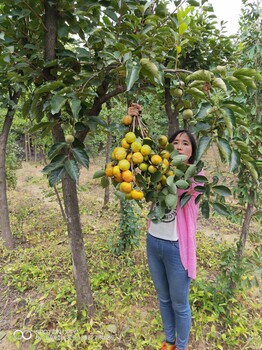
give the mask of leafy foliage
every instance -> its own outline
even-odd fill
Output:
[[[139,211],[137,204],[133,201],[121,201],[119,226],[117,230],[118,234],[118,238],[117,241],[111,243],[112,245],[112,252],[118,255],[120,255],[126,252],[130,252],[139,246],[141,236],[142,220],[143,218],[141,214],[141,208]]]

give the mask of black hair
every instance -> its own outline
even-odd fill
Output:
[[[177,135],[185,133],[188,137],[190,141],[192,148],[192,154],[188,161],[191,164],[193,164],[196,158],[196,153],[197,147],[196,140],[192,133],[187,130],[183,129],[182,130],[178,130],[173,134],[170,137],[168,141],[170,143],[172,143],[174,141],[177,136]]]

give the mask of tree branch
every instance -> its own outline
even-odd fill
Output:
[[[163,70],[165,71],[163,72],[175,73],[173,74],[180,73],[186,73],[190,74],[194,72],[188,70],[182,69],[171,69],[167,68]]]

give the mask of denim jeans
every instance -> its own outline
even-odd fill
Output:
[[[188,275],[181,262],[179,250],[179,242],[170,241],[159,239],[147,233],[147,255],[149,267],[152,278],[158,297],[163,326],[167,342],[173,342],[176,338],[176,345],[179,350],[185,350],[188,342],[191,325],[191,311],[188,298],[191,280]]]

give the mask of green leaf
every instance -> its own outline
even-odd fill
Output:
[[[202,136],[199,141],[199,144],[197,149],[196,160],[199,161],[203,154],[206,152],[210,145],[211,141],[211,137],[209,136]]]
[[[227,128],[228,133],[231,138],[233,137],[233,126],[232,124],[230,115],[227,114],[227,111],[231,111],[228,109],[221,109],[222,113],[224,118],[225,124]]]
[[[174,194],[178,193],[177,192],[177,185],[176,187],[175,183],[171,183],[170,185],[167,185],[167,189],[169,193]]]
[[[171,164],[177,166],[183,163],[187,158],[188,157],[182,154],[177,154],[179,155],[174,156],[171,162]]]
[[[176,49],[177,53],[178,54],[182,52],[182,47],[180,45],[176,45]]]
[[[65,98],[62,96],[58,95],[54,95],[51,100],[50,102],[51,108],[51,113],[54,114],[58,113],[66,102],[67,100],[67,98]]]
[[[217,186],[213,186],[212,188],[214,191],[216,193],[222,196],[226,197],[231,195],[231,192],[229,188],[223,185],[215,185]]]
[[[218,146],[219,152],[221,156],[222,160],[225,160],[228,164],[231,157],[231,148],[227,140],[223,138],[218,138],[217,144]]]
[[[196,5],[196,7],[200,6],[199,2],[195,0],[189,0],[186,2],[190,5],[195,7]]]
[[[105,170],[101,169],[97,171],[96,171],[93,176],[93,179],[99,178],[105,176]]]
[[[49,82],[43,85],[36,89],[35,90],[35,94],[37,95],[49,92],[65,85],[64,84],[62,81],[57,80],[55,81]]]
[[[160,76],[158,68],[155,64],[155,63],[151,61],[147,58],[142,58],[140,61],[141,70],[140,72],[141,74],[146,76],[154,85],[155,83],[155,79],[157,79],[159,83],[160,79]]]
[[[78,183],[79,177],[79,169],[75,160],[67,160],[64,165],[64,167],[66,171],[73,180],[77,183]]]
[[[53,126],[57,124],[56,120],[55,122],[42,122],[38,123],[31,128],[29,130],[30,133],[34,133],[35,131],[42,130],[43,133],[46,129],[50,130],[54,127]]]
[[[190,179],[194,174],[195,176],[196,170],[196,166],[197,165],[194,164],[190,165],[186,171],[184,176],[185,180],[186,180]]]
[[[165,151],[166,150],[171,154],[174,150],[174,144],[172,143],[167,143],[169,144],[165,147]]]
[[[156,205],[157,206],[153,206],[152,210],[151,208],[149,215],[148,213],[148,218],[149,218],[155,223],[159,222],[163,217],[165,213],[165,209],[164,206]]]
[[[212,106],[210,103],[203,103],[201,106],[200,110],[199,111],[196,116],[197,119],[201,119],[206,117],[208,113],[208,112]]]
[[[252,162],[251,164],[249,161],[243,160],[242,161],[246,167],[249,171],[254,180],[257,181],[258,179],[258,173],[255,168]]]
[[[147,2],[143,7],[143,13],[145,13],[148,8],[154,4],[154,0],[151,0],[147,1]]]
[[[243,141],[239,140],[235,140],[234,142],[235,144],[238,148],[240,152],[240,154],[245,153],[247,153],[248,155],[249,151],[249,147],[247,143]]]
[[[166,195],[165,199],[165,203],[168,208],[170,208],[175,209],[177,205],[178,198],[177,194],[173,194],[169,193],[170,194]]]
[[[209,202],[206,200],[204,200],[201,204],[201,212],[204,218],[209,218],[210,212]]]
[[[174,179],[175,175],[170,175],[172,176],[168,176],[167,179],[167,185],[171,186],[174,182]]]
[[[104,9],[104,14],[105,14],[111,19],[115,22],[118,22],[118,18],[115,11],[109,10],[111,9],[106,9],[105,11]]]
[[[212,87],[214,88],[218,88],[222,90],[226,93],[227,91],[227,87],[223,79],[221,78],[214,78],[212,81]]]
[[[221,215],[226,216],[230,215],[230,213],[225,205],[221,204],[222,203],[215,202],[214,204],[213,202],[213,207],[216,212]]]
[[[65,173],[64,165],[50,172],[48,176],[49,183],[51,187],[54,187],[62,178]]]
[[[197,205],[200,201],[202,197],[202,194],[201,194],[197,195],[197,197],[195,199],[195,204]]]
[[[184,171],[180,170],[181,169],[176,168],[175,172],[175,176],[176,178],[180,178],[184,176]]]
[[[186,181],[182,179],[180,179],[176,181],[175,184],[177,187],[177,188],[182,189],[187,189],[189,187],[189,183]]]
[[[74,141],[72,145],[73,145],[73,148],[81,149],[85,150],[85,146],[83,142],[82,142],[77,138],[75,137]]]
[[[128,61],[126,65],[127,73],[126,81],[127,91],[130,91],[134,84],[139,78],[140,69],[141,69],[140,65],[136,64],[135,64],[132,62]]]
[[[238,92],[242,91],[240,92],[246,93],[246,87],[244,83],[240,80],[233,76],[229,76],[224,79]]]
[[[205,70],[198,70],[190,74],[186,77],[186,81],[189,82],[191,80],[202,80],[206,82],[210,82],[211,80],[211,73],[209,71]]]
[[[194,189],[195,191],[201,193],[205,193],[206,191],[206,187],[202,186],[195,186]]]
[[[22,107],[22,114],[24,118],[27,118],[29,114],[31,106],[31,100],[29,99],[25,101]]]
[[[192,88],[187,88],[186,91],[186,93],[192,95],[193,97],[200,98],[205,98],[206,96],[204,92],[199,89],[195,87],[190,87]]]
[[[56,169],[64,166],[63,164],[66,158],[67,158],[66,155],[57,155],[57,156],[53,158],[51,162],[46,166],[43,168],[42,172],[43,174],[47,174],[51,172]]]
[[[241,75],[237,77],[239,78],[238,79],[242,81],[246,86],[250,88],[255,89],[257,88],[256,84],[253,78],[247,76]]]
[[[225,107],[229,108],[230,109],[234,112],[238,113],[244,116],[246,115],[246,112],[244,108],[243,109],[243,105],[234,101],[228,101],[225,103],[223,103],[222,108]]]
[[[81,101],[78,99],[72,99],[74,100],[70,100],[69,103],[75,120],[78,120],[79,113],[81,109]]]
[[[88,169],[89,167],[89,158],[85,150],[80,148],[74,148],[76,147],[72,148],[72,152],[76,160],[82,165]]]
[[[230,119],[232,126],[236,126],[236,118],[233,110],[224,106],[220,109],[225,112]]]
[[[207,82],[204,80],[192,80],[194,81],[190,82],[188,86],[191,88],[192,87],[197,87],[198,89],[202,89],[203,85]]]
[[[87,124],[87,127],[89,127],[91,131],[96,131],[97,124],[98,124],[106,128],[108,128],[108,124],[102,119],[96,116],[90,116],[86,124]]]
[[[37,119],[38,121],[39,119],[38,112],[43,109],[43,102],[40,95],[34,95],[33,98],[31,105],[31,115]]]
[[[108,177],[105,176],[101,178],[101,182],[100,183],[102,187],[103,188],[104,188],[108,187],[110,183]]]
[[[250,77],[256,76],[257,72],[255,69],[251,68],[247,68],[243,67],[245,68],[241,68],[234,71],[233,74],[236,77],[241,77],[242,75]]]
[[[139,186],[146,187],[147,185],[147,184],[144,178],[141,174],[136,174],[136,177],[135,175],[136,180],[139,185]]]
[[[124,200],[126,199],[125,194],[122,192],[118,190],[117,191],[116,189],[115,194],[119,199]]]
[[[205,176],[201,175],[196,175],[193,177],[195,182],[198,183],[208,183],[208,180]]]
[[[57,142],[59,143],[56,143],[49,149],[48,154],[48,158],[51,159],[55,157],[60,151],[65,145],[66,147],[66,142]]]
[[[180,199],[180,207],[183,208],[188,202],[192,197],[192,195],[187,193],[183,193],[183,194]]]
[[[187,25],[187,24],[183,22],[183,24],[182,22],[179,26],[179,34],[182,35],[183,35],[185,31],[186,31],[188,26]]]
[[[148,145],[151,147],[154,145],[154,141],[150,138],[144,138],[143,141],[143,145],[147,144]]]
[[[153,175],[152,173],[151,180],[154,184],[155,183],[159,182],[163,174],[159,171],[156,171]]]
[[[236,150],[232,149],[231,157],[230,162],[230,172],[234,172],[237,171],[240,164],[241,163],[240,158],[240,153]]]
[[[204,131],[210,131],[210,124],[203,122],[200,121],[195,125],[194,130],[197,135],[201,130],[201,132]]]

